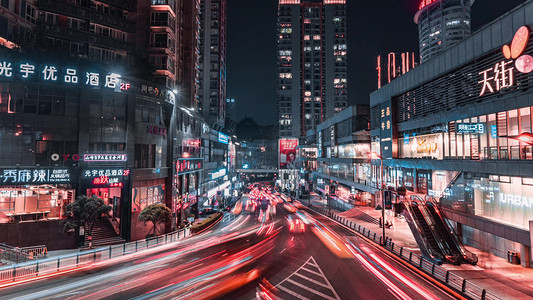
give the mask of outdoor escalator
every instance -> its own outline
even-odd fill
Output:
[[[421,211],[420,210],[420,206],[416,203],[414,203],[410,205],[413,209],[413,212],[420,225],[421,228],[428,243],[428,247],[429,245],[433,251],[435,251],[440,252],[439,247],[439,246],[433,235],[429,226],[424,218],[424,217]]]
[[[444,260],[454,264],[468,263],[473,264],[477,264],[477,257],[472,253],[466,250],[464,246],[452,228],[447,222],[443,213],[437,203],[430,201],[426,202],[417,200],[404,203],[409,216],[407,220],[414,235],[423,255],[429,258],[437,261]],[[416,235],[422,235],[418,239]]]
[[[443,262],[444,258],[438,249],[438,246],[433,236],[430,231],[429,227],[418,208],[417,204],[410,201],[402,201],[404,213],[404,215],[416,241],[423,256],[427,259],[433,260],[432,261],[437,264],[441,264]]]
[[[473,253],[467,250],[463,244],[458,236],[453,229],[453,227],[449,225],[445,218],[444,213],[440,208],[438,204],[432,201],[429,201],[424,204],[427,210],[433,219],[436,226],[441,234],[446,245],[452,252],[456,254],[458,259],[459,259],[459,263],[467,263],[471,264],[476,265],[478,260],[477,256]]]

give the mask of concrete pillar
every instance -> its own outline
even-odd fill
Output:
[[[456,222],[456,232],[459,237],[462,238],[463,234],[463,224],[458,222]]]
[[[522,244],[520,246],[520,256],[521,266],[524,267],[529,268],[531,265],[531,255],[530,257],[531,252],[530,247]]]
[[[529,251],[526,251],[526,249],[523,250],[526,252],[527,256],[526,258],[525,256],[523,260],[527,260],[527,267],[531,268],[531,259],[533,256],[533,252],[531,252],[532,247],[530,246],[533,246],[533,220],[529,220],[529,247],[527,247]],[[522,249],[520,249],[520,254],[522,254]]]

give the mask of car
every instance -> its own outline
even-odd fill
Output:
[[[305,223],[301,220],[298,218],[291,218],[289,217],[288,219],[289,231],[293,233],[301,233],[305,232]]]

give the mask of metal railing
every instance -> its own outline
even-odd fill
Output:
[[[476,285],[421,256],[395,244],[391,239],[387,239],[385,247],[388,251],[420,270],[436,279],[454,290],[463,294],[472,299],[492,300],[501,299],[492,293]],[[328,210],[323,208],[312,205],[311,208],[316,211],[331,218],[340,223],[350,228],[377,243],[382,244],[382,236],[366,228],[332,212],[328,214]]]
[[[187,238],[191,235],[189,227],[181,230],[155,237],[117,245],[78,252],[57,257],[36,260],[0,267],[0,283],[10,282],[14,281],[48,274],[61,271],[73,269],[95,262],[108,260],[136,252],[142,250],[170,243]]]

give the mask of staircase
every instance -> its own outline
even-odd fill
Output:
[[[119,236],[116,232],[109,219],[105,218],[96,222],[93,228],[92,237],[92,244],[93,248],[101,246],[119,244],[127,242]],[[84,246],[89,247],[88,235],[85,235],[85,241]],[[85,228],[85,232],[89,232],[89,227],[86,223]]]
[[[433,235],[429,226],[426,222],[418,205],[412,205],[412,209],[419,223],[427,241],[429,245],[432,249],[433,250],[440,252],[439,248],[440,249],[438,244]]]
[[[353,208],[353,209],[348,210],[341,213],[339,215],[344,217],[347,218],[353,218],[361,220],[370,223],[378,225],[379,224],[379,220],[369,215],[357,208]]]

